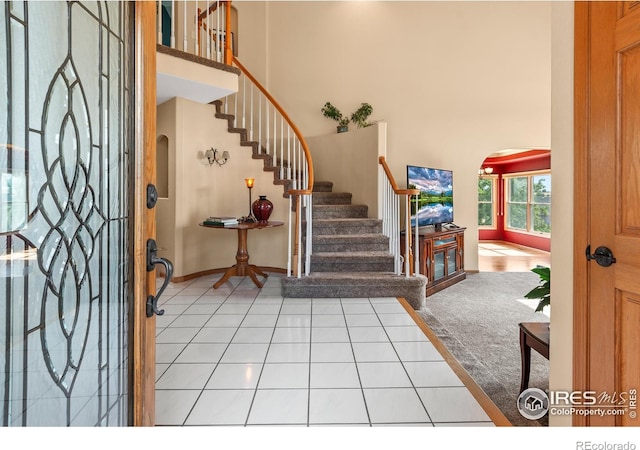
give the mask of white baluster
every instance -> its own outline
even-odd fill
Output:
[[[287,268],[287,276],[290,277],[292,273],[292,231],[293,221],[289,219],[288,232],[288,243]],[[289,206],[288,211],[290,212],[292,209],[292,198],[290,195],[289,200]]]
[[[216,61],[219,62],[221,61],[220,55],[221,41],[221,34],[220,11],[220,2],[216,0]]]
[[[234,128],[237,128],[238,120],[238,97],[239,93],[235,93],[234,96]]]
[[[250,134],[249,140],[253,142],[253,119],[254,115],[253,102],[253,98],[254,86],[255,85],[251,84],[250,89],[250,130],[249,134]]]
[[[158,31],[157,29],[158,36],[157,40],[159,44],[163,45],[162,32],[162,2],[158,0],[157,15],[157,23]]]
[[[171,23],[171,40],[170,42],[171,48],[176,48],[175,27],[176,18],[175,9],[175,0],[171,0],[171,13],[170,17]]]
[[[259,105],[258,106],[258,141],[259,145],[258,147],[259,153],[262,153],[263,142],[262,141],[262,95],[259,95],[258,100]]]
[[[245,105],[246,93],[246,77],[243,77],[242,96],[242,128],[246,128],[245,119],[246,109]]]
[[[293,179],[292,188],[296,190],[298,185],[297,181],[298,177],[297,167],[298,147],[297,143],[298,143],[297,139],[294,138],[293,143],[293,172],[292,181]]]
[[[292,164],[291,143],[290,128],[287,124],[287,158],[288,162],[287,167],[287,179],[291,179],[292,177],[291,168]]]
[[[280,178],[284,180],[284,120],[283,116],[280,116],[280,135],[281,149],[280,153],[281,157],[280,174]]]
[[[265,145],[267,153],[267,155],[271,154],[269,145],[269,103],[265,103],[265,111],[266,115],[265,119],[266,123],[265,129],[267,133],[266,145]]]
[[[196,0],[195,3],[195,20],[194,27],[196,31],[195,36],[194,44],[195,50],[195,55],[199,55],[199,38],[201,34],[200,31],[199,23],[198,4],[198,0]]]
[[[187,27],[187,2],[183,0],[183,51],[186,52],[188,51]]]
[[[207,3],[206,8],[206,20],[205,27],[206,49],[206,57],[207,59],[211,59],[211,52],[210,23],[210,15],[209,6]]]

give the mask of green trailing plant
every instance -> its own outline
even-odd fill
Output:
[[[342,114],[336,107],[327,101],[321,110],[324,116],[325,117],[337,121],[339,127],[347,127],[350,121],[350,119]]]
[[[542,312],[545,306],[550,306],[550,295],[551,275],[549,267],[539,265],[530,270],[535,273],[540,277],[539,284],[525,295],[525,298],[530,299],[540,299],[535,312]]]
[[[371,114],[373,110],[372,106],[367,103],[362,103],[360,107],[356,111],[352,113],[351,117],[351,121],[356,124],[358,128],[367,127],[374,124],[374,122],[368,122],[367,119]]]
[[[325,117],[334,120],[338,123],[338,131],[346,131],[350,122],[354,123],[359,128],[367,127],[374,124],[376,122],[371,122],[367,120],[372,113],[373,109],[371,105],[367,103],[361,103],[360,107],[349,116],[343,115],[338,108],[337,108],[329,102],[326,102],[321,111]]]

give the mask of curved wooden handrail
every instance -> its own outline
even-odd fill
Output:
[[[289,125],[299,140],[302,146],[308,166],[308,184],[306,189],[287,190],[290,195],[307,195],[312,193],[314,178],[312,158],[306,141],[297,127],[290,118],[286,112],[266,89],[240,62],[234,55],[232,59],[233,64],[237,66],[258,88],[280,113]]]
[[[198,20],[203,20],[201,19],[206,18],[208,12],[209,15],[217,10],[218,4],[219,3],[230,3],[230,1],[226,0],[221,0],[218,2],[212,2],[212,4],[207,8],[206,8],[197,16]],[[200,10],[200,8],[197,9]]]
[[[400,195],[420,195],[420,190],[416,189],[400,189],[397,184],[387,164],[386,165],[386,160],[384,156],[379,156],[379,164],[381,164],[395,194]]]
[[[215,12],[216,9],[218,9],[218,2],[213,2],[209,7],[209,8],[202,9],[198,8],[198,11],[203,11],[198,14],[198,20],[201,20],[206,18],[208,12],[210,16],[212,14],[211,13]],[[220,3],[227,3],[227,0],[220,0],[219,4]]]

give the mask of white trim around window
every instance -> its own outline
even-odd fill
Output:
[[[552,194],[550,170],[537,171],[507,174],[503,175],[505,189],[504,202],[505,213],[504,222],[505,230],[547,237],[551,237],[551,200]]]

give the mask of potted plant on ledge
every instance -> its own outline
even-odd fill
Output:
[[[334,120],[338,122],[337,131],[339,133],[348,131],[348,126],[350,119],[346,117],[333,105],[329,102],[326,102],[321,111],[325,117]]]
[[[345,116],[333,105],[329,102],[326,102],[321,111],[325,117],[334,120],[338,122],[337,131],[339,133],[348,131],[348,126],[351,121],[359,128],[367,127],[374,124],[375,122],[366,121],[373,111],[372,105],[365,103],[361,103],[360,107],[352,113],[350,117]]]

